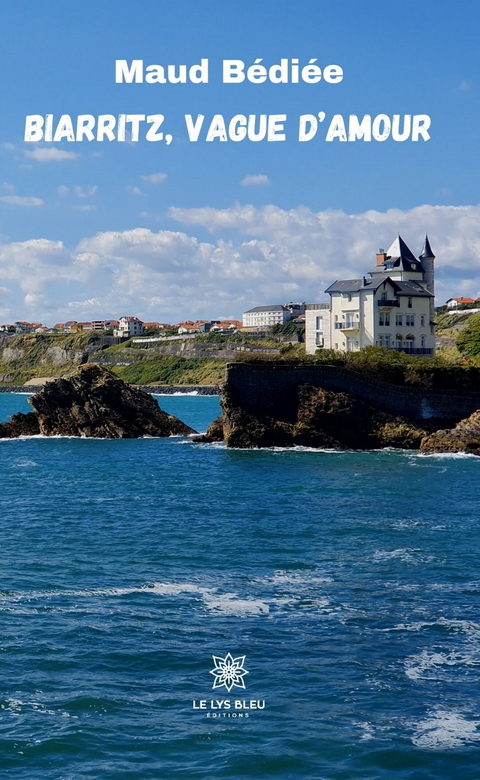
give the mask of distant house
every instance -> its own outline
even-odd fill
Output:
[[[65,323],[58,323],[53,326],[53,330],[63,332],[65,329]]]
[[[281,305],[267,305],[255,307],[243,313],[242,317],[243,327],[269,327],[286,322],[304,313],[306,304],[304,303],[294,303],[290,303]]]
[[[128,338],[135,336],[143,335],[144,329],[143,322],[136,317],[132,316],[122,316],[114,330],[114,336],[119,337],[124,337]]]
[[[77,325],[77,321],[68,321],[64,323],[63,331],[67,333],[74,332],[75,326]]]
[[[118,327],[119,323],[117,320],[96,320],[91,322],[91,329],[94,331],[102,331],[117,327]]]
[[[10,334],[14,334],[16,331],[15,325],[11,324],[5,324],[1,326],[0,327],[0,332]]]
[[[167,323],[153,322],[145,322],[144,325],[144,330],[166,330],[172,327],[171,325]]]
[[[34,324],[26,321],[17,321],[14,325],[16,333],[33,333],[35,328]]]
[[[454,297],[447,300],[446,304],[447,308],[458,308],[468,304],[472,304],[476,302],[475,300],[469,297]],[[480,299],[477,299],[478,302]]]
[[[211,328],[211,332],[226,331],[234,331],[242,327],[242,322],[235,320],[224,320],[214,324]]]
[[[208,321],[202,320],[192,322],[194,321],[186,321],[178,324],[178,333],[181,335],[188,334],[203,333],[207,332],[211,329],[213,325],[218,324],[218,320],[213,321],[213,320]]]

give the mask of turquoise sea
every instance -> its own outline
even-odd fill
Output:
[[[427,457],[393,451],[344,453],[297,450],[228,451],[221,445],[196,445],[183,438],[120,441],[34,438],[0,442],[0,777],[22,780],[169,780],[173,778],[277,778],[281,780],[473,780],[480,777],[480,459],[459,456]],[[219,412],[217,397],[160,397],[161,407],[202,431]],[[243,662],[245,688],[213,688],[214,655],[222,659],[229,653]],[[28,406],[25,395],[0,395],[0,420]]]

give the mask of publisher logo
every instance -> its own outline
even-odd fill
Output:
[[[215,677],[212,687],[214,689],[225,687],[229,693],[235,687],[246,689],[244,676],[249,673],[244,667],[245,660],[246,656],[241,656],[234,659],[230,653],[226,653],[228,654],[223,658],[216,656],[212,656],[214,663],[214,668],[209,672]]]
[[[266,704],[265,699],[222,698],[206,699],[193,699],[192,704],[192,709],[200,712],[208,718],[220,718],[247,719],[260,710],[265,710]],[[212,690],[225,688],[227,693],[231,692],[233,688],[246,689],[245,676],[250,673],[245,667],[245,655],[234,658],[230,652],[223,657],[213,655],[214,668],[208,672],[214,677]],[[225,696],[225,693],[217,693],[216,696]]]

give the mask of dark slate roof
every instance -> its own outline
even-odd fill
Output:
[[[340,280],[335,282],[327,288],[326,293],[332,293],[336,292],[343,293],[355,293],[361,290],[371,289],[376,290],[384,283],[388,281],[394,288],[396,295],[415,297],[433,297],[432,293],[428,292],[422,285],[415,281],[406,281],[404,282],[393,280],[386,274],[384,275],[378,275],[373,278],[366,278],[347,280]]]
[[[423,272],[423,268],[420,260],[415,257],[399,234],[386,252],[386,258],[383,265],[372,269],[371,273],[376,273],[380,269],[386,271],[396,269],[394,270],[416,271]]]
[[[402,259],[410,261],[417,262],[417,258],[413,254],[399,234],[387,251],[387,259],[390,258],[396,260]]]
[[[394,284],[398,286],[399,290],[398,289],[397,295],[401,296],[418,297],[434,297],[434,295],[423,287],[422,285],[414,281],[407,281],[403,282],[399,281],[395,281]]]
[[[431,248],[430,243],[427,235],[426,234],[424,243],[421,254],[419,255],[420,259],[431,259],[429,258],[435,259],[435,256]]]
[[[327,293],[337,292],[344,293],[353,293],[357,292],[361,289],[372,289],[376,290],[383,282],[389,279],[388,275],[382,275],[375,278],[364,277],[359,279],[343,280],[338,280],[328,287],[325,291]]]
[[[266,305],[262,306],[258,306],[251,309],[245,312],[246,313],[262,312],[277,311],[281,311],[285,308],[281,305]]]

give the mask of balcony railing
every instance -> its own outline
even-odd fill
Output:
[[[403,352],[407,354],[416,355],[434,355],[434,348],[410,348],[407,346],[404,347],[389,347],[389,349],[400,352]]]
[[[345,322],[340,322],[334,323],[334,328],[340,330],[358,330],[359,328],[359,322],[351,321],[347,321]]]
[[[380,307],[399,307],[400,303],[398,299],[379,299],[376,304]]]

